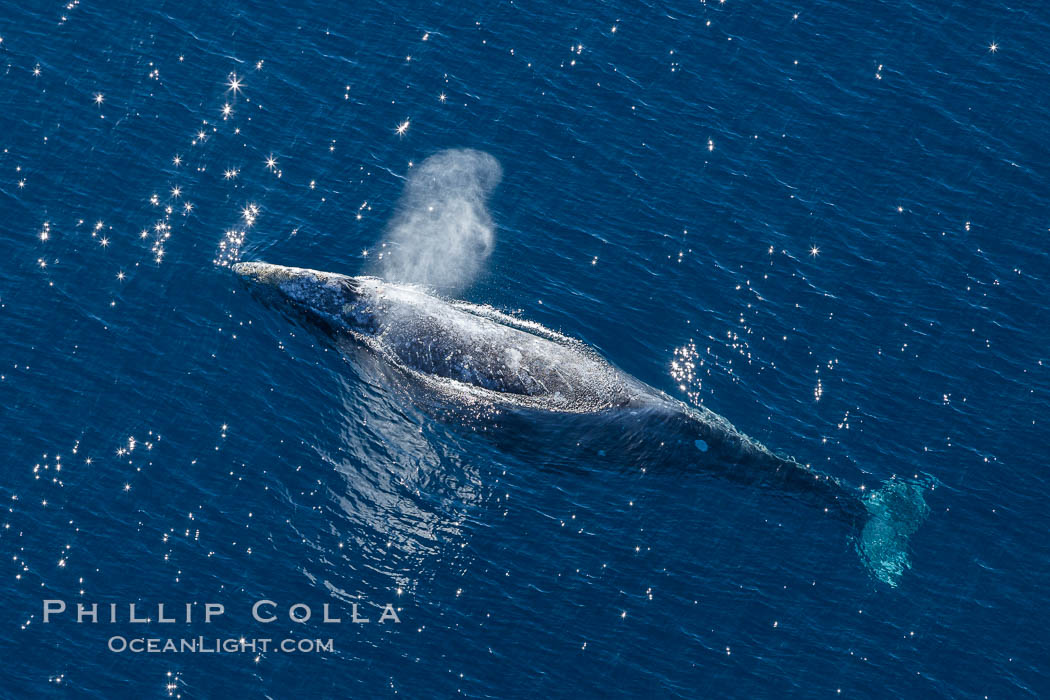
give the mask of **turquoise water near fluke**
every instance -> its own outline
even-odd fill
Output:
[[[930,513],[923,494],[925,489],[921,485],[894,478],[865,498],[864,505],[870,514],[860,533],[858,548],[863,560],[877,579],[892,586],[897,586],[905,571],[912,567],[909,555],[909,540]]]

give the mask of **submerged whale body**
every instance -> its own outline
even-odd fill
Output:
[[[290,305],[332,332],[352,338],[398,369],[444,392],[504,405],[555,412],[600,415],[611,414],[635,421],[637,435],[653,432],[695,461],[734,480],[776,486],[845,517],[858,532],[857,550],[872,575],[894,586],[908,566],[907,540],[927,514],[920,486],[896,479],[864,498],[835,479],[779,455],[735,429],[728,421],[706,408],[689,406],[621,371],[584,343],[487,307],[441,299],[416,286],[392,283],[373,277],[354,277],[335,273],[256,262],[236,263],[232,268],[258,294],[275,303]]]

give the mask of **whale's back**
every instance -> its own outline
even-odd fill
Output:
[[[426,377],[438,377],[500,395],[504,401],[572,412],[599,410],[628,404],[636,393],[629,377],[615,368],[584,344],[486,307],[441,300],[410,286],[388,284],[363,277],[357,287],[363,291],[346,310],[350,328],[370,328],[362,337],[368,344],[405,369]]]

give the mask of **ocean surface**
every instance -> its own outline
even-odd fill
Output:
[[[377,2],[6,2],[0,6],[0,467],[1,697],[168,698],[585,698],[1033,698],[1050,696],[1050,523],[1045,502],[1050,411],[1050,76],[1050,9],[1039,3],[889,2]],[[368,351],[349,349],[303,319],[261,303],[228,268],[236,261],[263,261],[354,274],[393,275],[583,340],[622,370],[688,404],[712,409],[755,440],[839,480],[861,499],[892,479],[922,487],[926,508],[892,577],[865,564],[856,528],[791,493],[664,457],[664,435],[624,449],[616,417],[508,410],[410,391]],[[322,640],[318,648],[221,653],[112,650],[124,639]],[[76,604],[98,604],[98,622],[77,621]],[[67,605],[45,624],[44,600]],[[310,621],[289,620],[294,605],[310,607]],[[205,604],[225,610],[206,624]]]

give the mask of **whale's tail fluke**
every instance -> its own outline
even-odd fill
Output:
[[[867,516],[856,542],[856,548],[865,566],[875,578],[895,588],[905,571],[911,567],[908,549],[910,537],[916,532],[929,513],[923,494],[928,485],[894,477],[862,500]]]
[[[917,475],[913,480],[894,476],[873,491],[857,490],[828,474],[822,474],[788,456],[778,455],[756,441],[742,434],[723,418],[703,407],[688,407],[673,413],[669,421],[683,428],[683,443],[694,445],[693,460],[703,457],[704,466],[734,481],[777,488],[781,493],[789,493],[840,517],[851,525],[853,542],[864,566],[874,578],[893,587],[897,586],[905,571],[912,567],[909,553],[910,539],[930,513],[923,492],[936,486],[936,479],[928,475]],[[740,469],[740,465],[752,465],[753,469]]]

